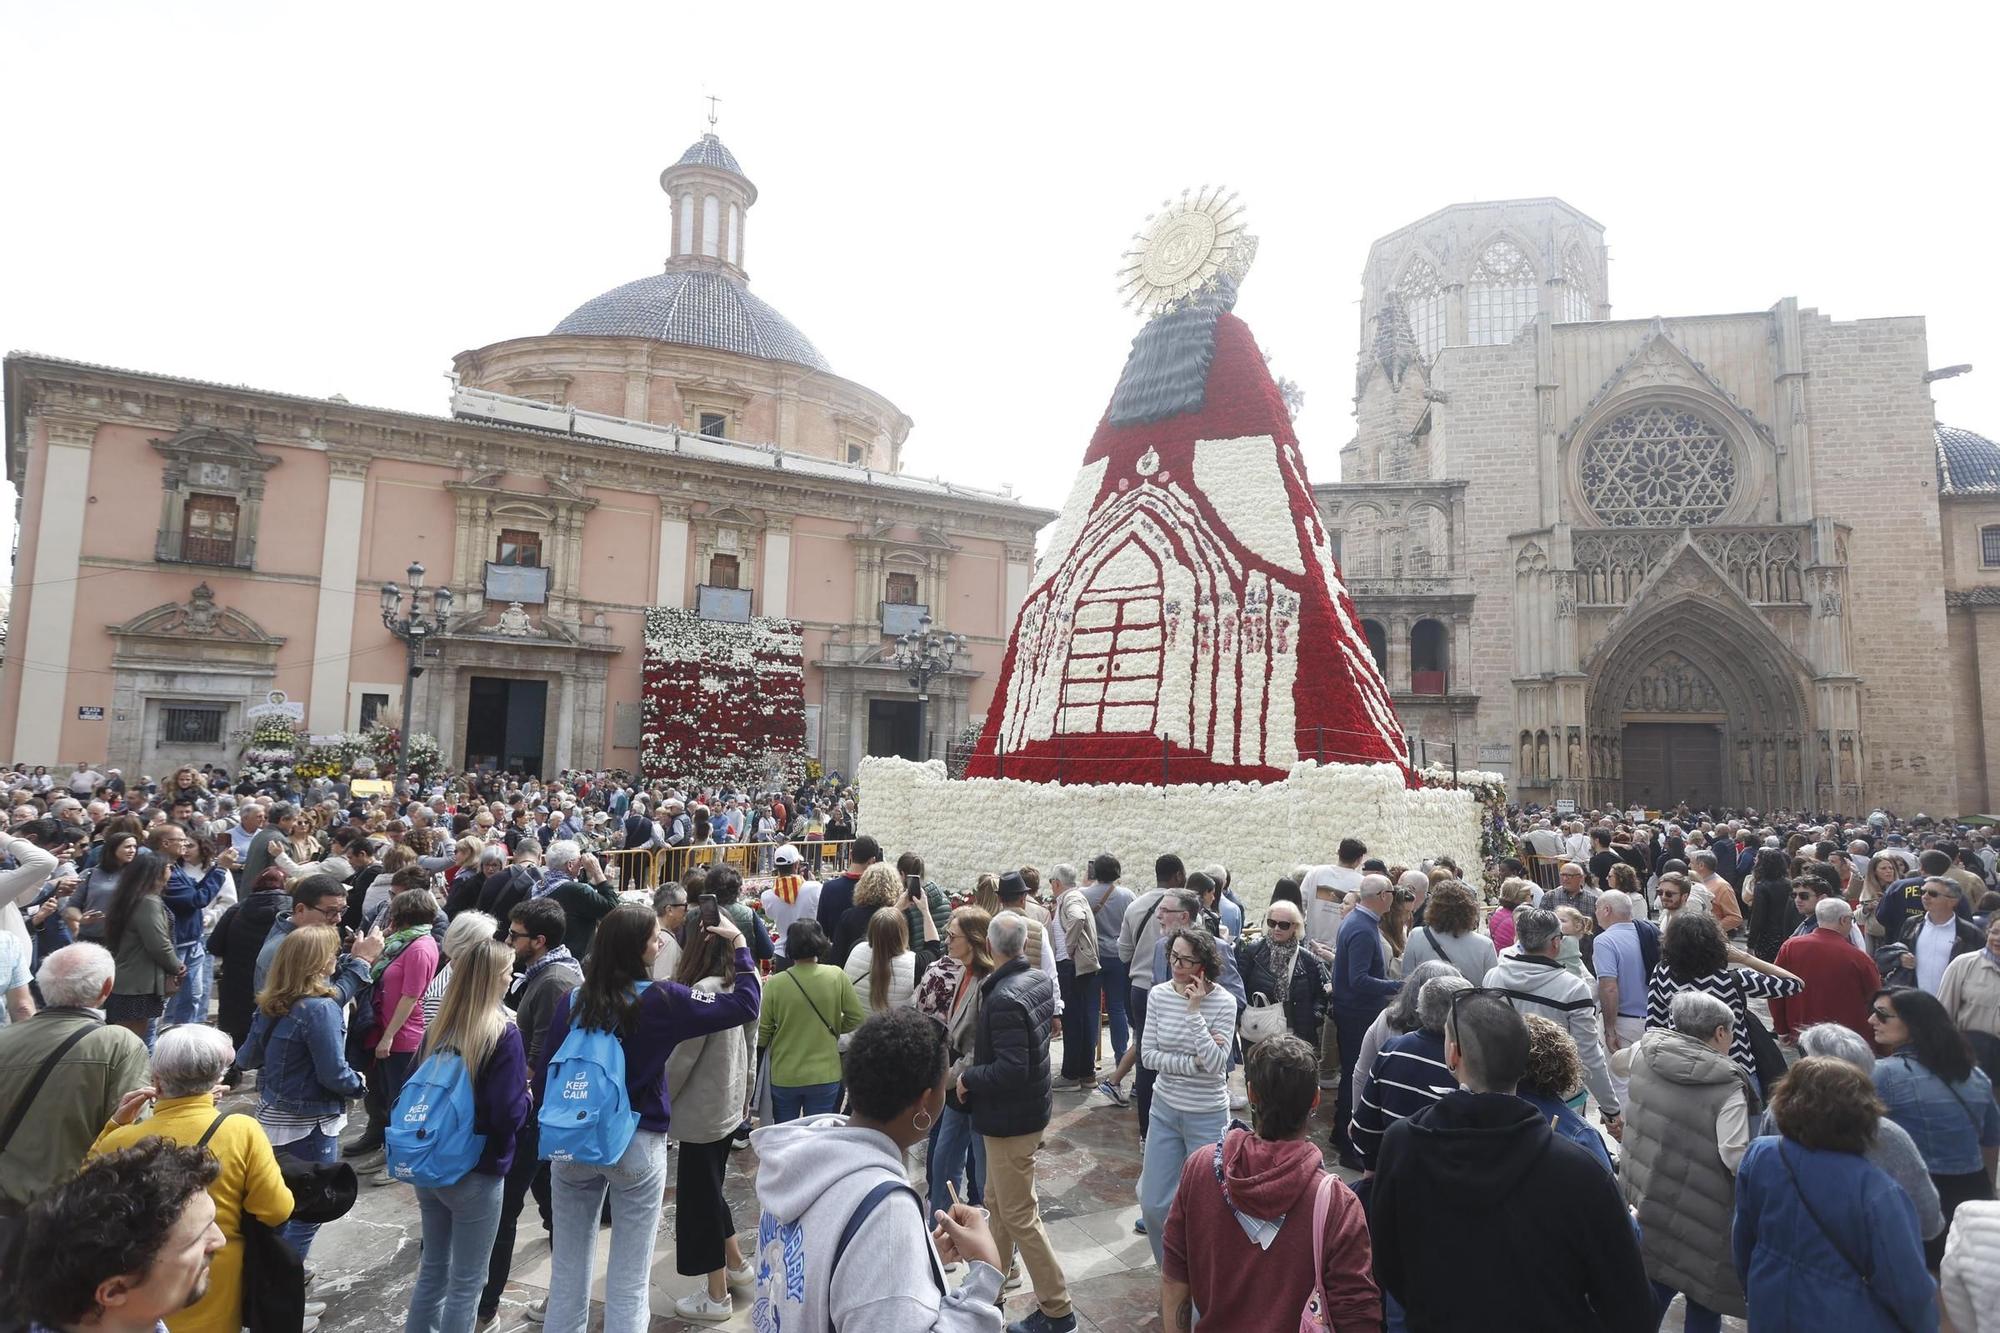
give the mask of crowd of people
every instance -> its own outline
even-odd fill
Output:
[[[1386,863],[1353,837],[1265,890],[1166,849],[1138,876],[1107,852],[937,884],[917,847],[885,849],[854,825],[857,792],[830,783],[752,795],[577,773],[542,782],[476,774],[402,789],[324,780],[295,791],[252,790],[186,767],[160,785],[81,765],[65,780],[16,767],[0,842],[0,1312],[40,1329],[311,1330],[328,1307],[313,1296],[319,1230],[373,1190],[412,1190],[422,1247],[403,1327],[445,1333],[496,1328],[529,1198],[552,1249],[549,1289],[524,1315],[562,1333],[590,1325],[598,1232],[609,1226],[601,1305],[605,1333],[648,1329],[654,1256],[668,1247],[695,1289],[674,1304],[680,1319],[782,1328],[1068,1333],[1078,1316],[1041,1201],[1059,1094],[1130,1125],[1138,1158],[1133,1228],[1148,1240],[1164,1329],[1653,1329],[1678,1305],[1684,1327],[1999,1328],[2000,896],[1984,831],[1920,819],[1513,812],[1519,850],[1483,866]],[[736,1216],[727,1188],[753,1146],[757,1218]],[[1007,1324],[1001,1305],[1019,1287],[1032,1307]],[[234,1087],[253,1109],[217,1107]]]

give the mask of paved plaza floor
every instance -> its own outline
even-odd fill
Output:
[[[1141,1157],[1134,1110],[1113,1106],[1099,1095],[1057,1090],[1054,1115],[1040,1159],[1039,1184],[1043,1218],[1068,1280],[1079,1328],[1086,1333],[1130,1333],[1159,1329],[1157,1272],[1147,1239],[1133,1232]],[[326,1333],[375,1333],[401,1328],[418,1260],[420,1224],[413,1192],[403,1185],[372,1186],[364,1176],[358,1204],[348,1217],[319,1231],[310,1262],[319,1275],[314,1295],[329,1305],[320,1327]],[[651,1274],[652,1333],[704,1328],[750,1330],[750,1299],[738,1296],[735,1316],[720,1324],[683,1321],[674,1315],[674,1301],[703,1283],[676,1274],[673,1245],[673,1189],[669,1187]],[[526,1306],[545,1295],[552,1262],[550,1249],[531,1198],[521,1216],[513,1273],[500,1310],[499,1333],[539,1330],[525,1318]],[[726,1189],[747,1254],[752,1252],[758,1212],[754,1191],[757,1162],[754,1148],[733,1153]],[[602,1277],[610,1243],[607,1230],[596,1247],[591,1329],[601,1328]],[[1021,1319],[1035,1307],[1026,1288],[1009,1294],[1007,1318]],[[1678,1302],[1664,1327],[1681,1328]],[[233,1103],[254,1110],[254,1096],[237,1095]],[[1742,1329],[1741,1321],[1728,1320],[1725,1328]],[[1330,1098],[1321,1119],[1330,1124]],[[1324,1126],[1313,1137],[1325,1144]]]

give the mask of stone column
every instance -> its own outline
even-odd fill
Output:
[[[1985,785],[1981,801],[1971,808],[1990,812],[2000,797],[2000,606],[1970,607],[1976,656],[1982,684],[1978,702],[1985,775]],[[1962,795],[1968,799],[1973,793],[1967,792]]]
[[[790,561],[792,545],[791,524],[789,518],[772,514],[767,519],[763,544],[763,563],[758,613],[767,617],[783,618],[789,616]]]
[[[689,509],[685,503],[661,497],[660,503],[660,538],[655,595],[656,605],[662,607],[683,608],[687,606],[687,568],[689,541]]]
[[[68,669],[75,619],[82,538],[90,488],[90,467],[97,422],[85,419],[37,416],[43,427],[44,457],[35,557],[25,630],[14,639],[9,665],[20,678],[13,754],[28,764],[61,764],[62,729],[68,700]]]
[[[322,557],[311,655],[313,660],[307,717],[310,732],[331,733],[346,730],[350,665],[358,590],[360,539],[365,503],[367,456],[348,452],[328,452],[329,470],[323,527]]]

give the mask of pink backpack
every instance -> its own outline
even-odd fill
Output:
[[[1300,1333],[1331,1333],[1333,1326],[1327,1311],[1327,1303],[1323,1288],[1325,1232],[1332,1190],[1339,1187],[1336,1176],[1328,1173],[1322,1175],[1316,1194],[1313,1215],[1314,1241],[1314,1280],[1313,1289],[1300,1313],[1299,1322]]]

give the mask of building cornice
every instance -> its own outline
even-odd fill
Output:
[[[850,521],[918,524],[1025,543],[1057,514],[1021,503],[952,492],[915,494],[838,477],[777,472],[596,438],[346,403],[16,353],[5,359],[7,474],[18,486],[25,470],[29,410],[171,434],[188,418],[252,437],[265,449],[297,448],[388,458],[449,468],[465,481],[499,472],[530,476],[550,475],[552,458],[565,461],[570,485],[695,499],[724,495],[741,504]]]

